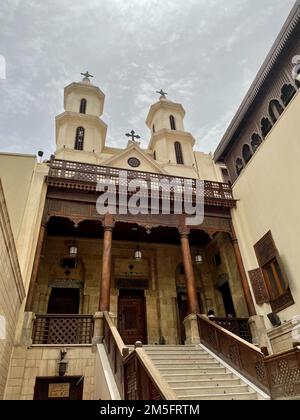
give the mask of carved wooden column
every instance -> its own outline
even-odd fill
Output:
[[[198,300],[196,283],[194,274],[192,258],[190,249],[189,240],[189,228],[180,228],[179,230],[181,238],[181,245],[183,261],[184,268],[185,272],[187,292],[188,302],[189,314],[199,314],[200,310]]]
[[[112,252],[112,234],[114,226],[113,215],[107,214],[104,221],[104,236],[103,245],[102,268],[102,276],[100,288],[100,295],[99,308],[100,312],[108,312],[110,308],[110,302],[111,280],[111,274]]]
[[[254,316],[256,315],[256,311],[251,292],[244,265],[243,262],[239,246],[234,227],[232,223],[231,224],[231,232],[233,246],[239,271],[242,283],[242,285],[249,313],[250,316]]]
[[[36,282],[39,268],[42,249],[46,233],[47,223],[43,221],[41,225],[35,255],[32,271],[27,298],[25,309],[26,313],[32,311],[32,306]]]

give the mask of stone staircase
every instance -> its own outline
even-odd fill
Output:
[[[216,359],[198,345],[185,346],[143,346],[144,349],[163,377],[168,383],[180,400],[258,400],[258,394],[239,378],[232,373]]]

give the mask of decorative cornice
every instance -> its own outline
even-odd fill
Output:
[[[267,57],[259,71],[255,79],[246,95],[235,116],[231,122],[216,150],[214,156],[215,163],[221,160],[234,135],[242,123],[249,109],[259,94],[264,83],[269,79],[271,71],[277,63],[280,56],[300,21],[300,0],[297,1],[290,14]]]

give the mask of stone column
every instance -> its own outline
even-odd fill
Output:
[[[238,242],[234,228],[232,223],[231,222],[232,238],[232,242],[236,258],[237,264],[241,279],[245,298],[249,313],[250,316],[254,316],[256,315],[256,311],[251,292],[248,280],[243,262]]]
[[[26,304],[25,308],[25,312],[29,312],[32,310],[32,306],[35,288],[38,272],[39,268],[42,249],[46,233],[47,222],[42,222],[40,230],[36,249],[34,261],[30,281]]]
[[[100,288],[99,312],[109,312],[110,306],[111,273],[112,251],[112,235],[114,224],[112,215],[106,214],[104,222],[104,236],[103,245],[102,268],[102,276]]]
[[[188,229],[180,230],[181,241],[181,245],[183,262],[185,273],[187,292],[188,302],[189,314],[199,314],[200,310],[198,300],[196,283],[194,274],[192,258],[190,249],[189,240],[189,233]]]

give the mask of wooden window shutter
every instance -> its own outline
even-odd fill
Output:
[[[269,294],[264,278],[262,271],[258,268],[249,272],[249,276],[255,298],[258,305],[263,305],[264,303],[268,303],[270,302],[270,298]]]
[[[261,269],[267,264],[274,259],[276,259],[280,267],[285,283],[286,291],[289,287],[289,283],[283,266],[277,249],[271,231],[269,231],[254,247],[259,265]]]

